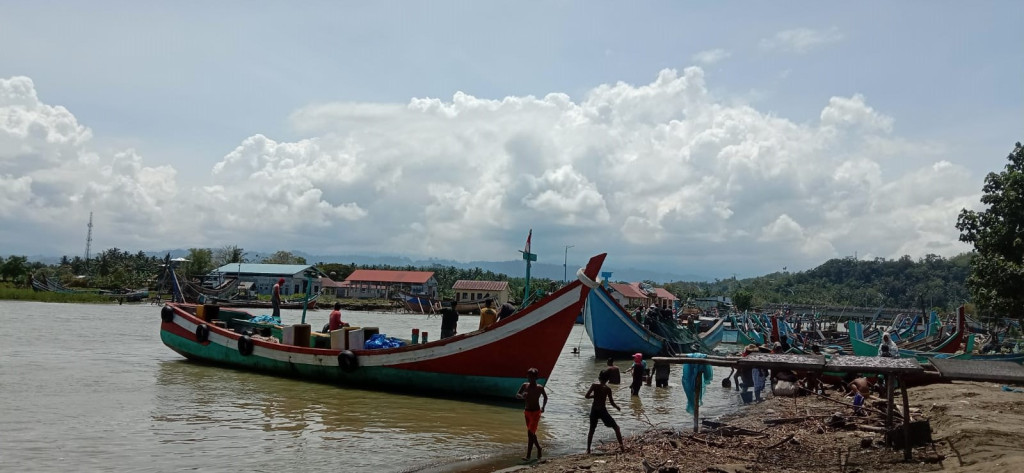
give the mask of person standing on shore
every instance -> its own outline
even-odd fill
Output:
[[[625,452],[620,429],[619,427],[608,411],[604,401],[606,401],[618,410],[621,411],[614,401],[611,388],[606,384],[609,380],[609,370],[605,369],[599,373],[598,382],[592,384],[585,396],[586,399],[593,399],[592,405],[589,417],[590,423],[587,445],[587,454],[591,454],[591,448],[593,436],[597,425],[598,419],[602,421],[606,427],[612,428],[616,434],[617,439],[620,445],[620,451]]]
[[[524,460],[528,462],[532,454],[532,448],[536,444],[538,454],[536,459],[540,460],[542,455],[542,449],[539,443],[536,433],[538,428],[541,415],[544,411],[548,398],[545,390],[542,385],[537,384],[539,372],[536,368],[530,368],[527,373],[527,377],[528,381],[521,386],[515,398],[525,400],[525,408],[524,412],[528,433],[528,441],[527,454]],[[543,396],[543,405],[539,401],[541,396]]]
[[[271,297],[272,313],[272,317],[280,321],[281,289],[285,282],[285,278],[280,278],[277,283],[273,286],[272,291]]]

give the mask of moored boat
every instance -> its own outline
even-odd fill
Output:
[[[261,309],[272,310],[272,305],[271,301],[232,299],[225,300],[215,300],[217,304],[223,307],[240,308]],[[317,306],[317,300],[320,295],[319,293],[310,297],[308,301],[298,300],[290,300],[282,301],[280,305],[280,309],[303,309],[304,305],[307,310],[315,310]]]
[[[539,370],[539,382],[544,383],[550,375],[578,314],[594,282],[606,255],[592,257],[585,269],[578,270],[577,280],[532,305],[484,329],[431,342],[395,348],[343,350],[306,347],[267,342],[208,323],[195,315],[195,305],[169,304],[162,309],[161,338],[165,345],[187,358],[271,374],[302,377],[325,382],[333,382],[359,388],[410,392],[423,395],[475,398],[513,399],[531,367]]]
[[[630,315],[612,296],[606,287],[600,285],[591,291],[583,310],[583,316],[585,329],[594,346],[596,357],[603,359],[608,357],[621,358],[640,353],[645,356],[668,355],[695,352],[710,352],[710,348],[703,345],[700,339],[687,329],[672,322],[662,323],[657,328],[660,333],[651,330],[634,320]],[[715,346],[721,341],[723,324],[720,322],[708,328],[707,335],[716,337]]]

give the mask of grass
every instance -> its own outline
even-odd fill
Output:
[[[41,292],[30,289],[13,287],[9,285],[0,285],[0,300],[16,300],[67,303],[109,303],[113,300],[109,297],[88,293],[69,293]]]

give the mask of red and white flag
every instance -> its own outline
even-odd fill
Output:
[[[530,229],[529,232],[528,237],[526,241],[524,252],[525,253],[530,253],[531,247],[532,229]]]

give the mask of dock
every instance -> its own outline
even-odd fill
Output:
[[[925,374],[925,368],[914,358],[896,358],[845,356],[834,356],[827,358],[823,355],[753,353],[745,357],[729,356],[694,356],[654,357],[653,362],[658,363],[711,365],[736,369],[747,368],[780,369],[815,372],[879,374],[895,382],[886,382],[886,396],[887,406],[885,418],[885,432],[893,432],[893,411],[895,392],[898,386],[902,399],[902,414],[907,417],[902,420],[904,459],[912,459],[909,422],[909,400],[904,376]],[[1012,384],[1024,384],[1024,366],[1004,361],[978,361],[935,358],[930,361],[938,381],[957,380],[998,382]],[[700,430],[699,401],[694,403],[694,433]],[[698,375],[697,386],[701,385]]]

